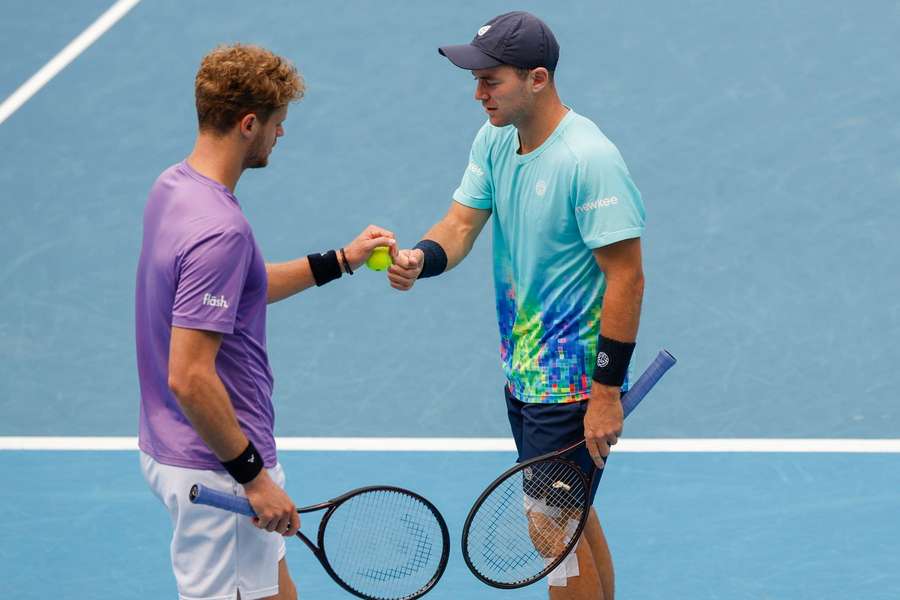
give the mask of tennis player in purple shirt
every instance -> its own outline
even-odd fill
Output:
[[[152,186],[144,213],[144,235],[136,282],[136,345],[141,394],[139,441],[142,471],[151,488],[167,507],[174,525],[171,559],[180,597],[185,600],[296,598],[296,590],[286,567],[283,536],[292,536],[300,526],[294,504],[284,491],[284,473],[277,460],[272,400],[273,379],[266,352],[266,306],[315,285],[322,285],[360,268],[376,246],[389,246],[396,257],[393,233],[371,225],[347,246],[278,264],[266,263],[234,191],[244,169],[265,167],[283,128],[289,104],[303,97],[304,83],[291,63],[260,47],[236,45],[216,49],[203,58],[195,83],[199,131],[194,149],[184,161],[165,170]],[[189,502],[188,492],[194,482],[247,497],[258,515],[255,520]]]

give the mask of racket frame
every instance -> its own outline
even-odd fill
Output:
[[[315,544],[300,530],[295,534],[311,551],[334,582],[351,594],[365,600],[382,600],[381,597],[368,595],[363,592],[354,589],[340,578],[330,563],[325,545],[325,533],[329,519],[341,505],[355,497],[368,493],[382,491],[397,493],[411,497],[420,502],[431,511],[441,530],[442,544],[442,552],[436,571],[426,584],[414,593],[397,598],[396,600],[413,600],[422,596],[434,588],[442,576],[448,563],[450,543],[448,528],[442,515],[433,503],[419,494],[400,487],[383,485],[377,485],[356,488],[327,501],[297,509],[298,514],[303,514],[325,510],[318,527]],[[200,493],[201,486],[195,484],[190,490],[190,498],[193,503]],[[208,488],[208,492],[216,494],[225,494]]]
[[[576,462],[562,457],[572,452],[586,442],[582,439],[562,449],[553,451],[517,464],[507,470],[493,481],[482,493],[475,502],[467,517],[463,527],[461,548],[465,563],[474,576],[489,586],[502,589],[517,589],[534,583],[547,575],[567,558],[573,548],[578,542],[585,526],[591,506],[589,501],[591,486],[598,470],[594,466],[590,479]],[[469,531],[476,514],[493,491],[517,473],[522,472],[538,463],[561,463],[573,469],[575,474],[579,477],[585,491],[581,517],[569,543],[559,557],[537,574],[531,577],[510,583],[495,581],[482,575],[471,560],[467,543]]]
[[[484,577],[474,566],[470,558],[467,544],[469,530],[475,515],[488,495],[511,476],[524,468],[549,459],[553,459],[573,464],[581,476],[586,477],[577,464],[572,461],[561,458],[586,442],[582,439],[562,449],[550,452],[515,465],[496,478],[477,499],[470,510],[464,525],[461,541],[462,552],[466,565],[475,577],[489,586],[504,589],[514,589],[524,587],[539,580],[548,574],[566,558],[577,543],[586,523],[588,516],[590,504],[583,511],[578,527],[565,552],[556,560],[537,575],[514,583],[497,582]],[[662,377],[677,361],[673,355],[666,350],[661,350],[629,390],[621,398],[624,418],[628,416]],[[589,483],[592,487],[597,473],[597,467],[593,467]],[[591,496],[589,492],[585,500]]]

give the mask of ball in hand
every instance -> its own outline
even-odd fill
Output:
[[[366,267],[375,271],[382,271],[388,268],[393,263],[390,255],[389,248],[385,246],[375,248],[370,256],[366,261]]]

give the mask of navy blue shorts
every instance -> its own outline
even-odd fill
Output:
[[[584,416],[587,409],[587,401],[558,404],[523,403],[512,396],[507,386],[504,386],[509,421],[518,452],[518,463],[547,453],[557,451],[584,438]],[[590,499],[592,504],[604,470],[597,470],[585,446],[581,445],[572,453],[565,457],[579,465],[589,481],[593,478],[590,493]]]

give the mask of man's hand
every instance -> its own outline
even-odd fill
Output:
[[[604,460],[609,454],[612,446],[616,444],[622,431],[624,417],[619,387],[602,385],[594,381],[591,387],[591,394],[584,420],[584,431],[588,452],[599,470],[605,466]]]
[[[364,231],[346,246],[344,248],[347,260],[352,270],[356,270],[364,264],[376,247],[385,246],[389,248],[392,258],[397,254],[396,243],[394,233],[374,225],[369,225]]]
[[[286,537],[295,535],[300,526],[300,520],[294,504],[282,488],[277,485],[270,477],[267,470],[263,469],[253,480],[245,484],[244,487],[247,497],[257,516],[253,518],[253,523],[256,527],[272,532],[276,532]]]
[[[388,270],[388,278],[392,288],[402,291],[406,291],[411,289],[416,281],[424,266],[424,255],[423,250],[414,249],[410,250],[400,250],[393,257],[393,264]]]

